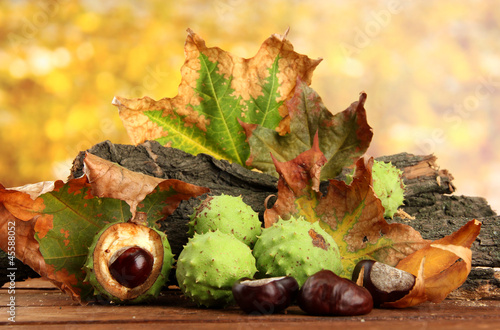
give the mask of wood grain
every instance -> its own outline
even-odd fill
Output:
[[[375,309],[367,315],[351,317],[319,317],[307,315],[296,306],[291,306],[284,314],[261,316],[246,315],[237,307],[222,309],[213,309],[199,308],[183,298],[178,290],[167,290],[154,305],[120,306],[109,304],[90,304],[86,306],[80,306],[47,282],[39,279],[19,283],[15,293],[16,305],[16,325],[25,328],[40,328],[45,327],[70,329],[75,328],[109,329],[114,328],[126,329],[146,326],[150,327],[198,329],[260,329],[264,328],[277,329],[297,329],[312,328],[317,329],[341,327],[352,329],[436,329],[450,329],[474,327],[480,329],[497,329],[500,321],[500,301],[468,301],[446,300],[439,304],[426,303],[417,307],[404,309]],[[5,306],[10,296],[4,287],[0,291],[0,305]],[[0,325],[9,325],[6,315],[1,315]]]

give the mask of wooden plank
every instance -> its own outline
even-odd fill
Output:
[[[42,278],[36,277],[38,278],[33,278],[22,281],[16,282],[16,288],[21,289],[48,289],[57,290],[59,289],[48,280],[44,278]],[[6,284],[1,288],[6,288],[9,286]]]
[[[194,307],[181,307],[166,305],[121,306],[101,305],[79,306],[44,306],[24,307],[20,306],[16,308],[16,324],[53,324],[76,323],[82,324],[107,323],[139,323],[162,322],[174,324],[193,323],[207,324],[216,323],[254,323],[258,322],[277,323],[297,323],[312,322],[319,323],[342,322],[375,322],[380,320],[393,321],[398,320],[428,322],[440,320],[449,320],[478,321],[491,319],[500,322],[500,302],[496,301],[465,303],[458,301],[447,300],[439,304],[424,304],[416,307],[401,310],[375,309],[368,315],[349,317],[319,317],[306,315],[296,306],[289,307],[286,314],[259,316],[246,315],[236,307],[225,309],[202,309]]]
[[[146,326],[153,329],[183,329],[201,329],[206,330],[219,329],[223,330],[228,329],[233,330],[237,329],[241,330],[246,329],[265,330],[296,329],[310,329],[319,330],[326,329],[330,330],[338,328],[349,328],[349,330],[415,330],[430,329],[443,330],[470,329],[498,329],[498,320],[485,320],[478,324],[478,321],[465,321],[443,320],[438,322],[395,320],[386,321],[382,320],[368,323],[356,321],[354,322],[334,321],[322,323],[314,322],[310,322],[282,324],[274,322],[259,321],[250,323],[208,323],[203,324],[197,323],[191,323],[175,324],[164,322],[151,322],[146,324],[136,323],[112,323],[90,324],[81,324],[77,323],[69,324],[51,324],[49,329],[88,329],[99,330],[103,329],[107,330],[112,329],[136,329]],[[22,324],[22,329],[40,329],[41,325],[26,325]],[[11,328],[16,329],[17,325]]]
[[[52,326],[68,328],[80,328],[91,327],[95,329],[108,328],[135,328],[139,326],[169,326],[195,329],[199,328],[208,329],[246,328],[251,329],[262,328],[289,329],[313,327],[317,329],[337,327],[348,327],[352,329],[412,329],[432,328],[447,329],[472,326],[479,329],[497,329],[500,321],[500,301],[496,300],[477,301],[455,300],[448,299],[439,304],[426,303],[412,308],[402,309],[375,309],[367,315],[351,317],[319,317],[307,315],[296,306],[291,306],[284,314],[260,316],[246,315],[237,307],[222,309],[213,309],[199,308],[183,297],[179,290],[167,290],[153,305],[121,306],[107,303],[103,304],[95,303],[84,306],[80,306],[66,295],[51,288],[44,288],[47,283],[27,283],[16,289],[15,300],[16,325],[22,325],[27,328],[34,327]],[[11,297],[5,288],[0,290],[0,305],[5,306]],[[9,325],[5,313],[0,320],[0,325]]]

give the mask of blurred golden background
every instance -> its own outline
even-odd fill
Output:
[[[405,151],[416,154],[435,154],[441,167],[449,170],[454,176],[458,194],[486,197],[496,211],[500,211],[500,137],[496,134],[500,124],[500,22],[499,1],[398,0],[380,1],[277,0],[255,1],[246,0],[184,1],[17,0],[0,2],[0,183],[8,187],[68,177],[71,162],[79,152],[107,139],[115,143],[130,143],[112,102],[113,96],[136,97],[149,96],[155,99],[175,96],[180,79],[180,69],[184,60],[183,47],[188,27],[206,40],[208,46],[217,46],[243,57],[252,57],[266,38],[273,33],[283,33],[290,26],[288,37],[297,52],[324,60],[315,71],[312,85],[332,112],[338,112],[357,99],[360,91],[367,91],[368,121],[375,131],[369,154],[375,156],[387,155]]]

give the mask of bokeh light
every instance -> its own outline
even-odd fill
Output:
[[[72,161],[79,152],[107,139],[115,143],[130,143],[111,99],[116,95],[132,98],[146,96],[156,99],[175,96],[180,79],[180,69],[184,60],[183,48],[187,28],[193,29],[211,46],[217,46],[243,57],[252,57],[269,34],[282,33],[290,26],[289,38],[297,52],[324,60],[315,71],[312,84],[332,112],[340,111],[356,100],[360,91],[367,92],[368,121],[374,130],[374,138],[369,150],[369,155],[378,156],[404,152],[419,154],[435,153],[440,165],[454,175],[458,194],[485,197],[496,211],[500,210],[500,195],[496,192],[500,184],[500,138],[497,133],[500,123],[500,14],[497,1],[401,0],[386,1],[276,0],[259,1],[241,0],[134,1],[118,2],[91,0],[0,1],[0,183],[10,187],[41,181],[67,178]]]

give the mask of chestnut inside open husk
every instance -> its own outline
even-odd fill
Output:
[[[137,246],[133,246],[131,247],[126,247],[115,253],[115,257],[108,262],[108,267],[110,272],[114,279],[116,279],[118,283],[128,288],[134,288],[144,283],[150,275],[153,269],[154,259],[153,255],[148,251]]]
[[[355,267],[353,271],[352,280],[357,282],[361,275],[362,286],[364,287],[371,293],[375,307],[381,306],[385,303],[397,301],[407,295],[415,285],[415,276],[407,272],[374,260],[361,260]]]
[[[167,280],[174,261],[166,234],[155,229],[139,223],[131,222],[117,222],[111,223],[100,230],[96,235],[93,243],[89,248],[89,252],[84,267],[86,274],[85,282],[91,284],[94,289],[94,295],[100,296],[119,303],[138,303],[158,295]]]
[[[351,316],[368,314],[373,309],[373,301],[371,295],[366,288],[359,286],[350,280],[340,277],[331,271],[327,270],[322,270],[313,275],[308,278],[300,290],[298,295],[297,302],[300,308],[307,313],[313,315],[347,316]]]
[[[293,277],[285,276],[281,277],[276,277],[253,280],[248,278],[244,278],[234,283],[232,290],[235,300],[243,311],[250,314],[271,314],[280,312],[286,309],[295,299],[299,290],[299,286],[297,282]]]

